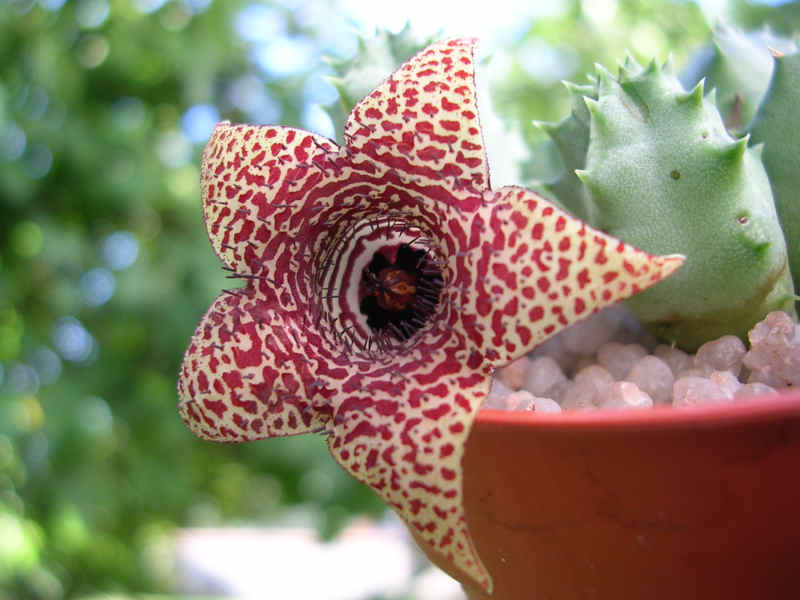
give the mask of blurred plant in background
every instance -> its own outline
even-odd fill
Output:
[[[186,431],[175,410],[175,376],[187,339],[220,287],[230,286],[205,237],[199,202],[199,153],[216,120],[295,125],[334,137],[334,125],[323,105],[335,114],[340,92],[326,78],[359,52],[358,28],[368,34],[382,20],[373,4],[354,0],[249,2],[197,0],[7,0],[0,2],[0,599],[78,597],[101,591],[146,592],[170,590],[170,536],[177,527],[303,521],[330,537],[355,514],[381,515],[383,504],[330,460],[324,440],[305,436],[238,447],[204,444]],[[518,136],[538,159],[521,165],[527,182],[555,175],[561,168],[557,154],[530,118],[557,120],[569,113],[570,99],[559,80],[582,78],[595,61],[610,64],[628,49],[641,60],[672,51],[679,68],[689,60],[689,50],[710,40],[709,21],[693,2],[565,1],[548,3],[510,2],[508,15],[488,6],[483,50],[485,73],[504,134]],[[749,30],[767,23],[778,33],[787,33],[800,23],[800,6],[744,3],[729,5],[725,16]],[[414,30],[398,34],[396,65],[442,27],[449,34],[474,34],[469,22],[434,13],[423,19],[422,3],[409,3],[419,10]],[[382,65],[374,82],[360,74],[367,91],[392,69]],[[397,12],[391,22],[398,32],[405,18]]]
[[[211,525],[241,521],[265,523],[292,507],[327,534],[337,529],[353,511],[380,512],[381,503],[331,464],[323,440],[311,438],[245,448],[214,446],[198,442],[186,431],[175,410],[175,379],[184,345],[209,302],[228,282],[205,237],[199,205],[199,153],[216,120],[281,121],[319,129],[316,103],[336,98],[323,76],[321,55],[345,52],[356,40],[341,17],[341,32],[314,33],[328,3],[320,3],[310,15],[283,7],[226,2],[168,2],[84,0],[77,2],[11,3],[0,8],[0,227],[2,243],[0,286],[0,364],[3,372],[0,411],[0,590],[0,598],[60,598],[94,590],[152,590],[162,588],[160,560],[147,553],[177,525]]]

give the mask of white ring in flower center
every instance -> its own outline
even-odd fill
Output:
[[[315,278],[320,284],[319,293],[322,298],[322,320],[326,322],[324,328],[329,334],[329,340],[338,345],[344,345],[348,351],[358,354],[365,353],[372,355],[396,348],[408,348],[408,342],[402,343],[387,336],[378,336],[367,323],[367,316],[361,313],[360,307],[363,273],[376,253],[387,248],[393,251],[405,244],[415,249],[426,249],[437,255],[436,248],[430,247],[431,239],[422,228],[409,222],[404,216],[393,214],[371,219],[364,219],[337,232],[331,232],[333,243],[323,253],[322,272]]]

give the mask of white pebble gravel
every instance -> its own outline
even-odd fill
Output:
[[[708,379],[717,385],[725,394],[725,398],[732,398],[741,386],[741,384],[735,374],[731,371],[713,371]]]
[[[653,355],[664,361],[670,368],[674,376],[678,376],[683,371],[692,367],[693,363],[693,358],[687,353],[677,348],[668,345],[660,344],[654,350]]]
[[[622,315],[618,309],[601,311],[590,316],[581,322],[581,328],[567,328],[561,335],[564,347],[568,351],[577,355],[593,355],[601,345],[614,339],[614,335],[618,331]]]
[[[557,402],[562,403],[564,399],[566,394],[573,385],[573,382],[569,380],[565,380],[554,385],[548,392],[548,396]]]
[[[738,378],[740,372],[743,359],[747,350],[742,340],[736,336],[726,335],[718,339],[708,342],[699,347],[694,358],[694,367],[709,373],[716,371],[728,371]]]
[[[620,381],[612,384],[609,391],[608,395],[601,404],[601,408],[606,409],[633,409],[652,408],[654,405],[653,399],[645,392],[640,389],[636,384],[628,381]]]
[[[527,356],[523,356],[503,368],[498,370],[496,374],[496,378],[509,388],[513,390],[518,390],[523,387],[526,372],[531,361]]]
[[[683,377],[675,381],[673,388],[673,406],[688,406],[719,403],[731,398],[722,387],[712,380],[696,376],[690,376],[688,377]]]
[[[668,404],[672,399],[672,389],[675,378],[668,364],[663,360],[653,355],[648,355],[639,360],[624,377],[626,381],[636,384],[638,388],[649,396],[655,404]]]
[[[604,390],[615,381],[614,376],[604,367],[597,364],[593,364],[583,368],[574,375],[573,379],[574,383],[579,383],[585,381],[591,382],[600,390]]]
[[[599,365],[592,365],[582,369],[575,376],[571,386],[564,393],[562,404],[564,410],[592,410],[599,407],[607,396],[615,380],[608,371]]]
[[[559,403],[549,398],[534,397],[532,401],[534,412],[551,413],[558,413],[562,412],[562,408]]]
[[[597,362],[608,370],[613,375],[615,379],[622,379],[630,370],[636,362],[648,355],[647,351],[641,344],[623,344],[616,342],[608,342],[599,348],[597,354]]]
[[[558,384],[567,381],[566,376],[555,359],[549,356],[542,356],[529,361],[524,377],[524,387],[536,396],[546,396],[551,389]]]
[[[556,335],[549,338],[534,350],[528,357],[535,359],[543,356],[547,356],[553,358],[564,372],[569,372],[571,368],[578,356],[568,350],[565,346],[561,335]]]
[[[506,404],[505,400],[513,391],[504,384],[496,377],[495,377],[492,382],[491,388],[488,397],[484,402],[483,407],[488,408],[506,410]]]
[[[532,410],[534,406],[534,395],[524,389],[520,391],[515,391],[506,397],[506,402],[507,410]]]
[[[599,391],[592,381],[588,380],[581,382],[574,382],[564,393],[561,401],[561,405],[564,410],[580,410],[587,411],[596,409],[600,403]]]
[[[704,378],[710,373],[704,369],[696,368],[688,368],[678,373],[676,379],[688,377],[697,377]]]
[[[735,396],[745,398],[749,396],[760,395],[776,394],[778,393],[776,389],[760,382],[756,382],[752,383],[748,383],[744,384],[736,390]]]
[[[771,313],[748,333],[750,348],[744,358],[744,365],[752,372],[750,381],[766,383],[774,387],[784,387],[792,385],[800,385],[800,327],[785,313],[777,311]]]
[[[664,344],[655,345],[648,335],[633,336],[636,326],[622,308],[614,307],[600,312],[554,336],[530,354],[497,371],[484,407],[505,410],[544,412],[639,409],[660,405],[680,407],[739,401],[747,396],[773,394],[783,388],[800,385],[800,327],[785,312],[773,311],[748,333],[749,348],[738,337],[727,335],[702,345],[694,355]]]

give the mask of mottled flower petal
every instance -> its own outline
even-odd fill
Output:
[[[236,125],[224,122],[216,127],[203,153],[201,180],[204,217],[210,240],[216,253],[229,268],[243,274],[261,274],[269,277],[286,270],[286,263],[276,264],[272,259],[278,255],[288,262],[289,257],[284,250],[300,227],[305,227],[332,199],[323,192],[332,180],[338,182],[341,170],[337,163],[341,149],[332,141],[312,133],[287,127]]]
[[[473,419],[488,393],[491,379],[487,366],[479,367],[464,360],[468,354],[463,336],[450,336],[445,345],[432,354],[419,354],[412,360],[390,362],[366,376],[354,376],[351,385],[345,387],[335,412],[333,433],[329,438],[330,453],[355,477],[371,486],[426,542],[486,587],[490,586],[490,579],[475,550],[469,535],[463,509],[462,458]]]
[[[487,205],[473,223],[484,230],[483,236],[470,238],[467,260],[480,263],[475,270],[482,275],[459,283],[469,290],[469,300],[462,310],[466,315],[464,325],[476,347],[493,363],[502,366],[529,352],[558,331],[604,307],[622,300],[654,284],[679,268],[683,262],[683,256],[653,256],[590,227],[532,191],[514,185],[485,193]],[[458,269],[462,273],[470,269]]]
[[[447,187],[449,196],[440,198],[446,204],[454,204],[468,210],[475,207],[489,183],[488,168],[478,119],[472,55],[476,39],[454,39],[433,44],[413,57],[356,106],[346,121],[344,132],[348,147],[414,179],[431,180]]]
[[[307,328],[288,316],[278,307],[266,303],[260,295],[247,290],[234,290],[218,297],[200,323],[185,354],[178,381],[179,409],[182,417],[196,435],[213,441],[236,442],[324,430],[330,419],[329,397],[339,391],[329,383],[346,372],[315,356],[314,341]]]

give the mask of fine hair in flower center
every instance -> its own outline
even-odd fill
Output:
[[[423,326],[436,309],[443,284],[441,273],[425,249],[415,249],[404,243],[395,249],[387,248],[376,251],[362,273],[363,292],[359,307],[361,313],[366,316],[368,327],[378,334],[390,336],[404,342]]]

